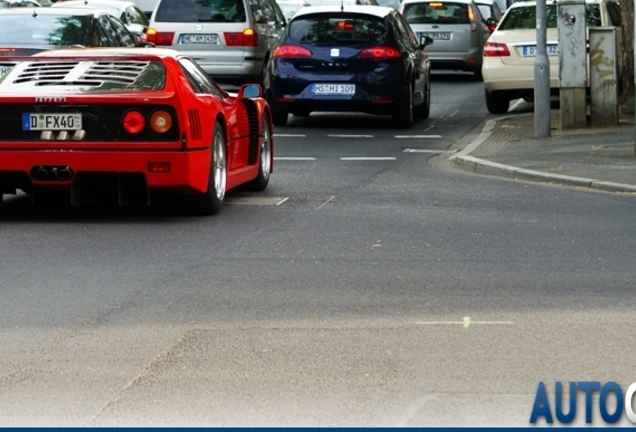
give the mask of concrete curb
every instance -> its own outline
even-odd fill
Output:
[[[498,176],[522,180],[546,183],[558,184],[568,186],[582,187],[601,191],[610,192],[636,193],[636,185],[602,181],[594,179],[562,175],[539,171],[529,170],[514,166],[493,162],[475,157],[469,155],[473,152],[489,138],[496,125],[497,121],[516,116],[508,116],[487,121],[479,136],[462,150],[449,158],[453,164],[462,169],[479,174]]]

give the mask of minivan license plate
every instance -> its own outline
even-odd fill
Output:
[[[451,38],[451,32],[419,32],[418,35],[420,40],[420,44],[424,42],[423,37],[427,36],[434,40],[450,40]]]
[[[182,34],[180,37],[180,44],[218,44],[218,35],[214,34]]]
[[[82,129],[82,118],[81,114],[74,113],[70,114],[58,114],[24,113],[22,117],[22,129],[26,131],[72,131]]]
[[[354,95],[356,87],[354,84],[313,84],[311,91],[312,95]]]

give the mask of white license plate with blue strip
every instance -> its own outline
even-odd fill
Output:
[[[328,84],[313,84],[311,87],[311,95],[354,95],[356,88],[355,84]]]
[[[75,113],[49,113],[45,114],[41,113],[24,113],[22,116],[22,129],[26,131],[73,131],[82,129],[82,118],[81,114]]]
[[[522,53],[523,57],[535,57],[536,55],[536,46],[523,46],[523,48]],[[549,56],[558,56],[558,46],[556,45],[548,45],[546,48],[548,57]]]

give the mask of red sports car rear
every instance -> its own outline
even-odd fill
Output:
[[[34,204],[54,191],[68,193],[71,205],[83,205],[109,201],[121,204],[151,204],[160,197],[166,197],[186,212],[196,214],[212,214],[220,210],[226,191],[238,186],[259,191],[266,187],[273,168],[273,133],[269,108],[258,85],[245,85],[234,98],[220,88],[189,58],[173,50],[108,49],[104,50],[75,50],[51,52],[31,57],[11,59],[17,63],[0,81],[0,192],[13,195],[18,189],[31,194]]]

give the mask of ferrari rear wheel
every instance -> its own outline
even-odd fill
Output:
[[[212,141],[212,152],[209,174],[208,188],[206,193],[193,195],[185,195],[181,196],[182,200],[180,208],[186,213],[193,215],[210,215],[215,214],[221,209],[225,196],[227,181],[227,168],[226,143],[224,131],[220,123],[217,121],[214,129]]]
[[[256,178],[240,187],[241,190],[252,191],[263,191],[267,186],[269,181],[272,164],[272,133],[268,113],[263,116],[261,132],[261,136],[259,149],[260,153],[258,173]]]

